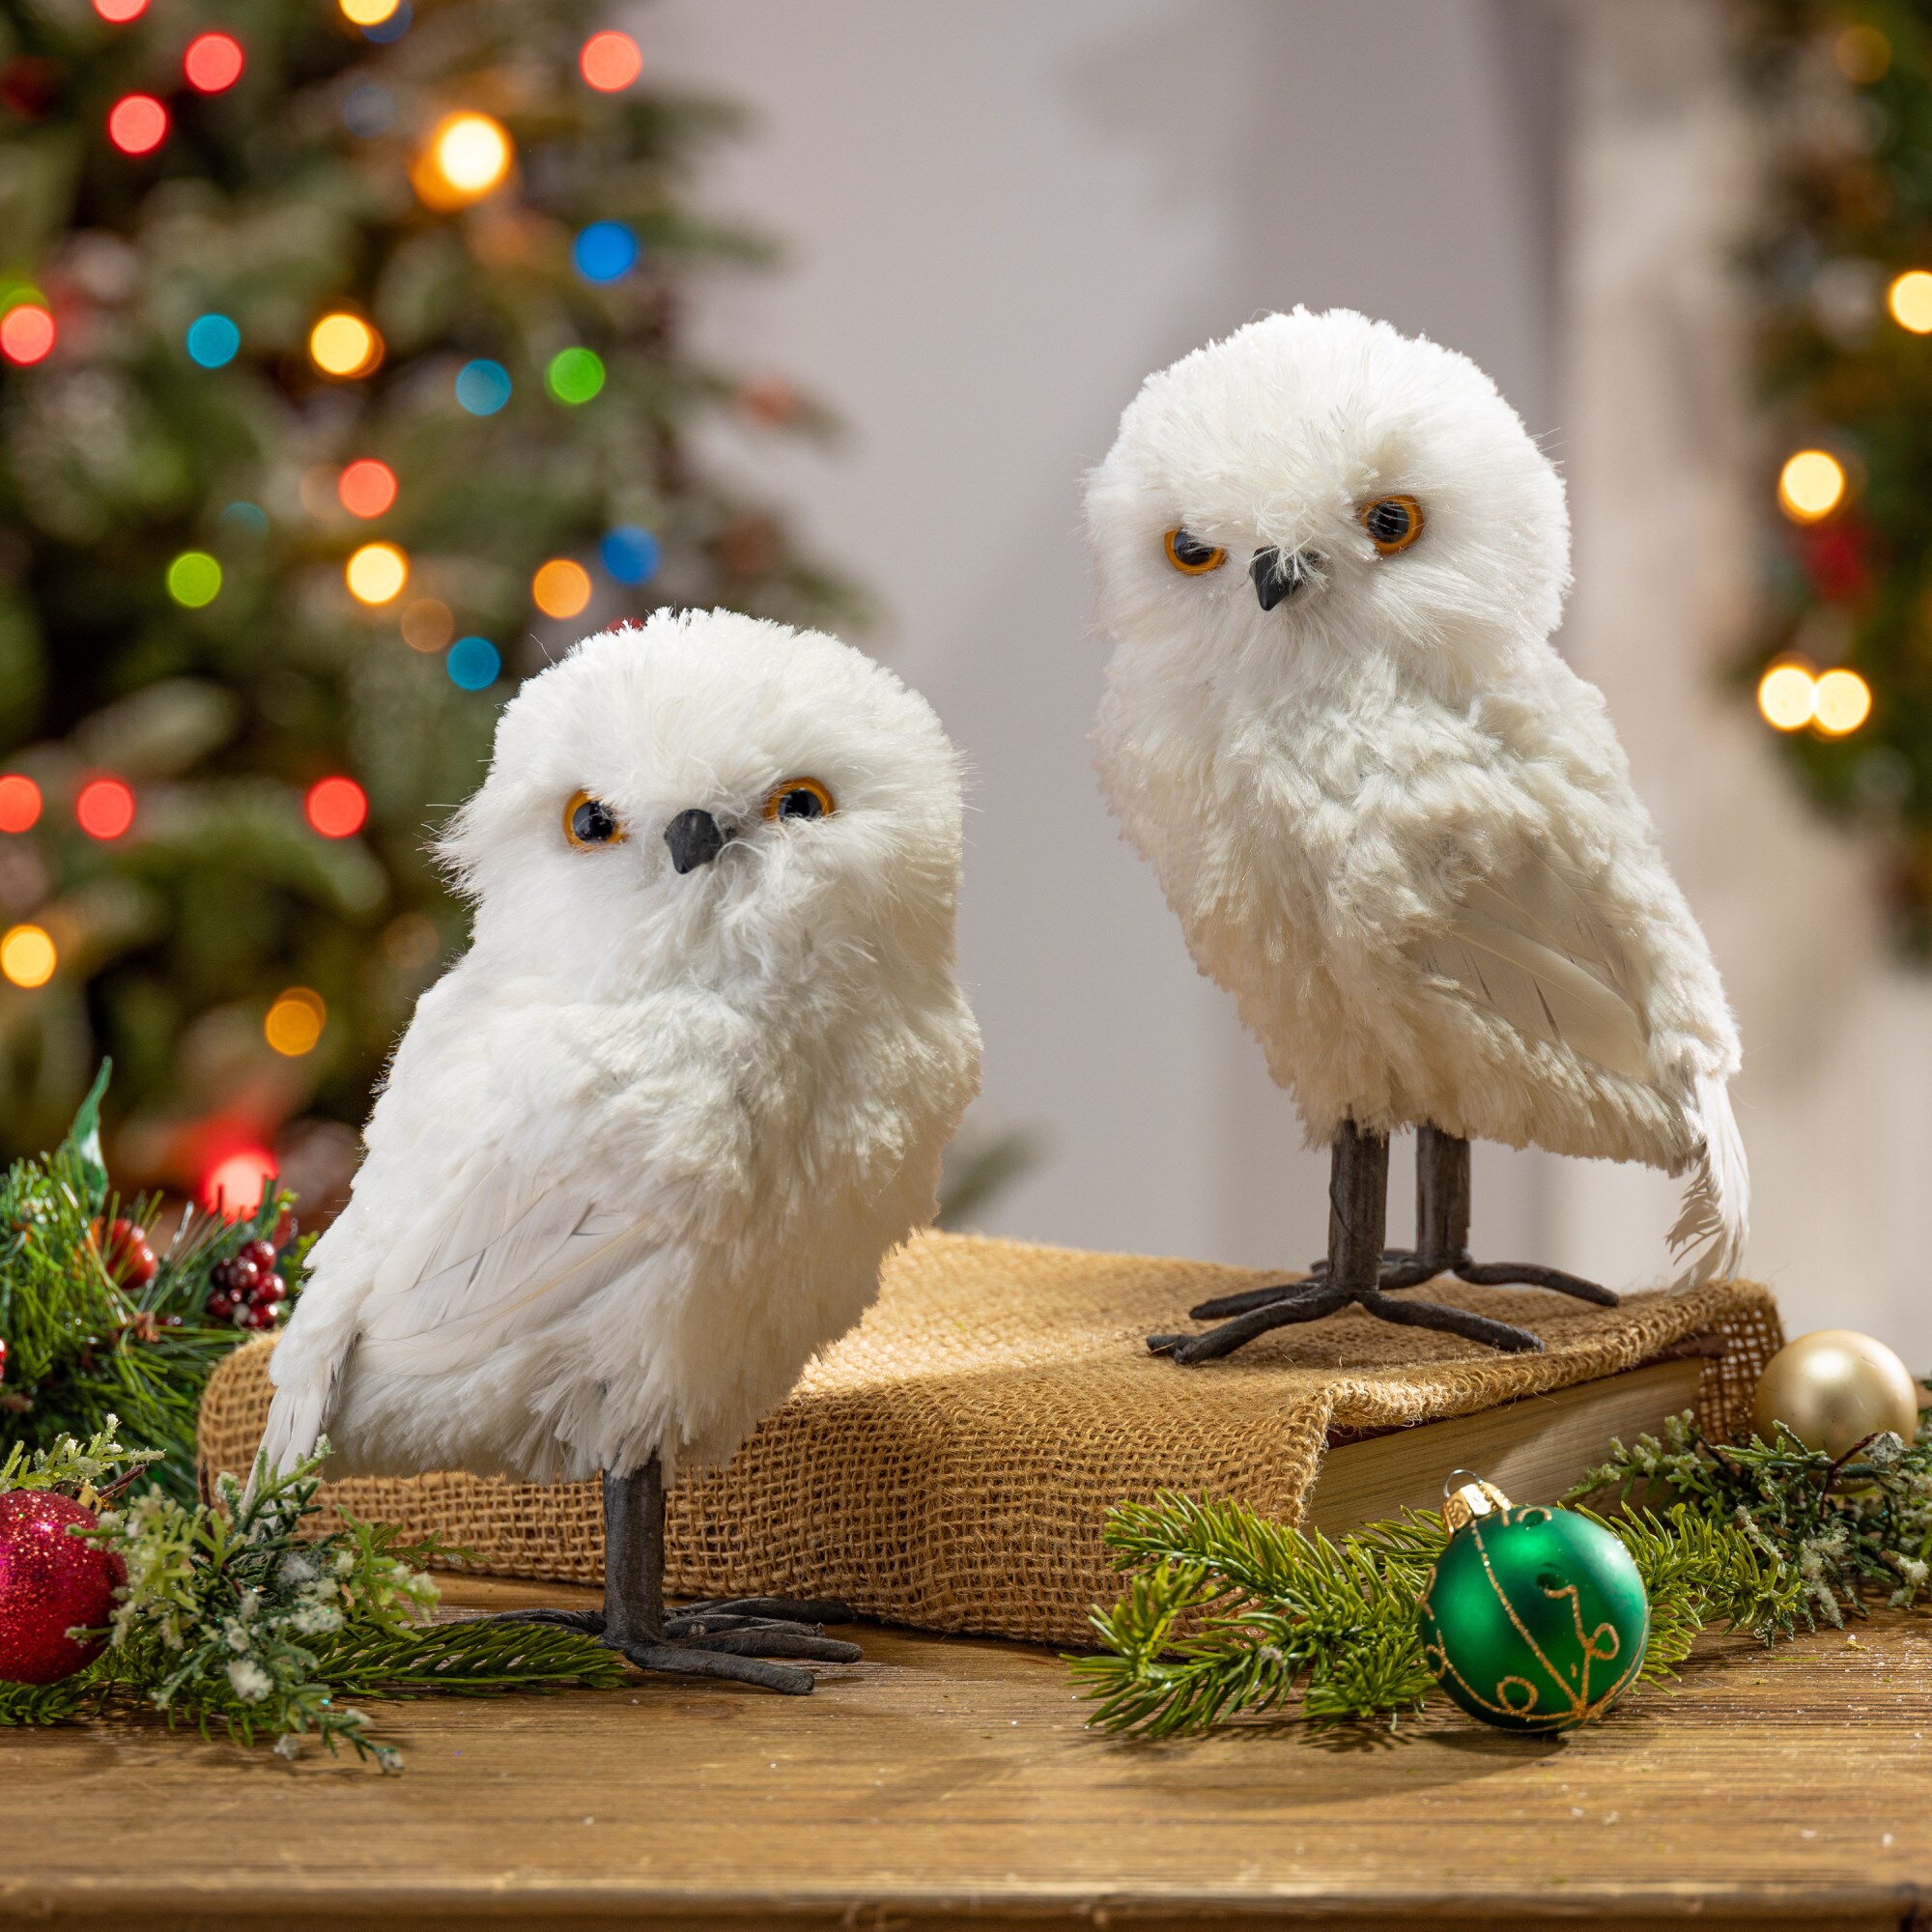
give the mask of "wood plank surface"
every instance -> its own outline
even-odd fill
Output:
[[[1089,1733],[1057,1658],[1023,1646],[861,1628],[865,1662],[825,1670],[814,1697],[789,1700],[729,1687],[643,1679],[622,1692],[378,1706],[382,1733],[409,1754],[397,1777],[310,1754],[295,1765],[137,1722],[0,1736],[0,1924],[214,1928],[841,1924],[907,1932],[969,1918],[990,1924],[1396,1926],[1548,1921],[1630,1931],[1699,1920],[1769,1931],[1932,1925],[1932,1620],[1893,1616],[1766,1653],[1731,1639],[1706,1643],[1676,1691],[1644,1691],[1598,1725],[1565,1738],[1522,1739],[1485,1731],[1447,1712],[1387,1737],[1314,1739],[1298,1724],[1244,1726],[1208,1739],[1151,1747]],[[448,1594],[475,1605],[582,1598],[570,1590],[466,1580]]]

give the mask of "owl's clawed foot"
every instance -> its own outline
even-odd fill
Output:
[[[756,1656],[750,1656],[684,1643],[641,1642],[618,1647],[628,1662],[639,1669],[671,1675],[692,1676],[739,1682],[789,1695],[810,1695],[816,1681],[810,1670]]]
[[[1477,1264],[1467,1253],[1422,1256],[1412,1249],[1383,1249],[1378,1290],[1384,1294],[1418,1287],[1444,1275],[1481,1286],[1516,1285],[1537,1287],[1607,1307],[1620,1306],[1620,1296],[1596,1283],[1561,1270],[1531,1264]],[[1273,1285],[1207,1300],[1189,1309],[1194,1321],[1221,1321],[1266,1307],[1324,1282],[1328,1271],[1325,1259],[1313,1264],[1304,1282]]]

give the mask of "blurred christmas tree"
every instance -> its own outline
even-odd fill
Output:
[[[55,1139],[104,1052],[116,1059],[114,1165],[124,1183],[201,1184],[226,1159],[229,1199],[247,1191],[246,1165],[293,1121],[360,1122],[371,1085],[415,997],[464,933],[422,852],[427,827],[472,787],[511,682],[574,636],[663,604],[722,604],[795,621],[838,620],[846,595],[796,556],[773,519],[702,476],[685,451],[695,422],[730,414],[758,432],[821,426],[781,380],[736,380],[696,363],[678,343],[679,295],[697,270],[760,257],[757,240],[700,220],[685,201],[693,158],[730,114],[652,85],[637,43],[586,0],[0,0],[0,1155]]]
[[[1764,220],[1747,255],[1758,299],[1757,362],[1775,434],[1765,493],[1782,512],[1782,537],[1775,550],[1767,623],[1747,663],[1765,720],[1779,731],[1801,782],[1829,812],[1870,825],[1884,851],[1889,897],[1902,944],[1914,953],[1932,953],[1932,4],[1918,0],[1751,0],[1742,13],[1745,67],[1764,122],[1768,175]]]

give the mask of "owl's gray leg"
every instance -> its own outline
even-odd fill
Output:
[[[661,1463],[656,1455],[628,1477],[604,1476],[606,1599],[601,1612],[528,1611],[508,1613],[507,1620],[538,1622],[586,1631],[643,1670],[728,1679],[790,1694],[810,1694],[816,1682],[810,1672],[777,1659],[851,1662],[863,1656],[857,1645],[823,1636],[818,1617],[795,1620],[769,1612],[779,1600],[750,1600],[668,1613],[664,1603],[665,1498]],[[817,1603],[787,1607],[844,1614],[843,1605]]]

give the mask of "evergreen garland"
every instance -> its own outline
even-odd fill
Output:
[[[430,1624],[438,1589],[421,1565],[456,1553],[434,1544],[405,1545],[393,1528],[346,1519],[346,1528],[305,1541],[298,1526],[316,1512],[317,1469],[328,1451],[320,1443],[316,1454],[283,1476],[266,1475],[250,1502],[231,1476],[218,1479],[216,1505],[186,1505],[156,1488],[101,1514],[95,1538],[121,1554],[129,1576],[99,1660],[72,1677],[44,1687],[0,1684],[0,1725],[59,1723],[145,1707],[242,1745],[271,1742],[281,1755],[294,1757],[311,1733],[332,1752],[345,1746],[386,1770],[400,1769],[400,1754],[371,1738],[369,1718],[345,1699],[616,1686],[628,1680],[623,1661],[592,1637],[554,1627],[475,1620]],[[112,1419],[84,1445],[70,1436],[32,1456],[17,1446],[0,1471],[0,1489],[56,1489],[96,1507],[102,1482],[118,1468],[125,1484],[154,1459],[120,1443]]]
[[[0,1183],[0,1439],[47,1450],[66,1435],[89,1440],[118,1416],[153,1450],[151,1478],[178,1499],[196,1495],[195,1423],[201,1390],[215,1365],[240,1340],[236,1327],[208,1314],[211,1269],[254,1240],[271,1238],[295,1204],[288,1193],[270,1187],[253,1214],[232,1220],[185,1207],[148,1282],[136,1283],[120,1268],[107,1232],[120,1217],[153,1228],[161,1205],[156,1196],[122,1204],[111,1189],[99,1151],[99,1109],[111,1068],[104,1063],[65,1140],[51,1154],[13,1162]],[[293,1296],[311,1237],[297,1236],[280,1247],[276,1265]]]

